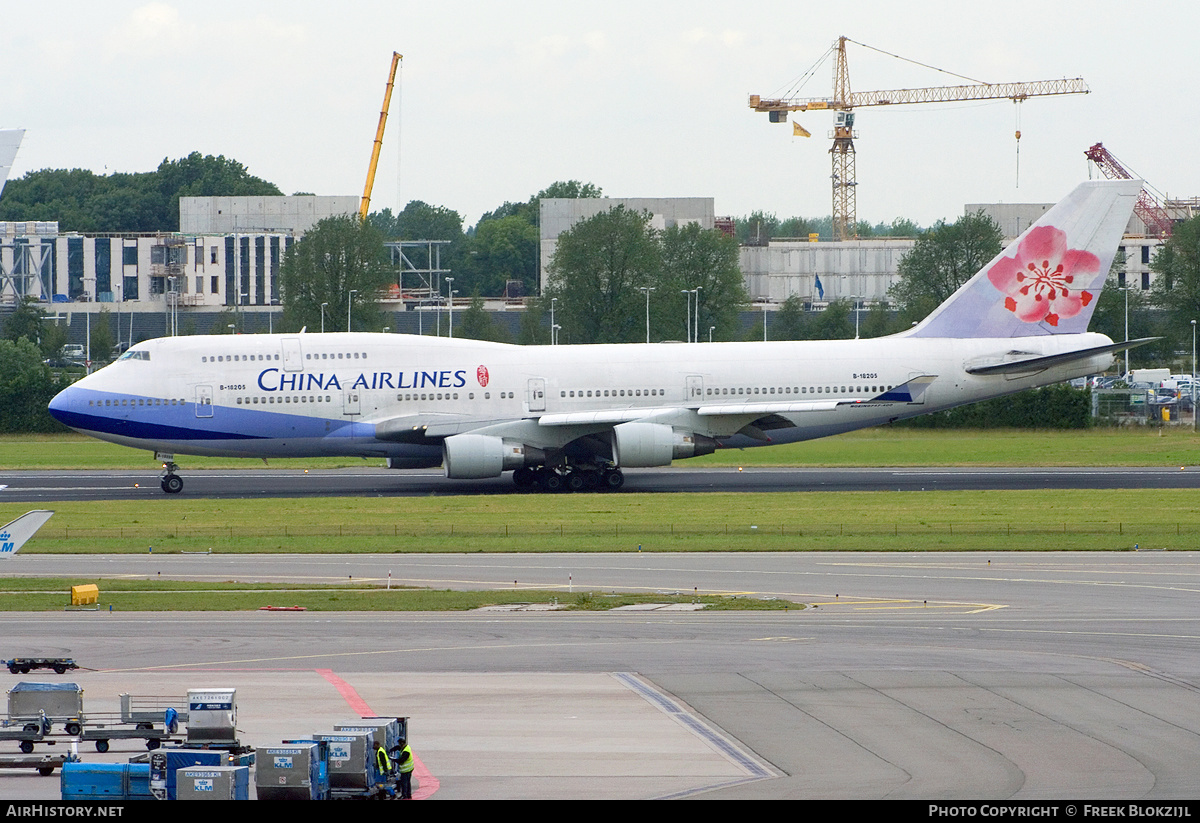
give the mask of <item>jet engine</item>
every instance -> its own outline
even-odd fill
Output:
[[[515,441],[487,435],[461,434],[448,437],[443,441],[443,464],[446,477],[454,479],[474,479],[496,477],[504,471],[545,463],[544,451]]]
[[[613,455],[615,463],[622,468],[654,467],[670,465],[673,459],[680,459],[714,453],[716,446],[715,439],[689,431],[676,429],[669,425],[643,422],[630,422],[615,426],[613,430]]]

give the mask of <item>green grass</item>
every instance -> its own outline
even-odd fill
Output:
[[[43,504],[57,513],[27,545],[24,553],[147,553],[213,550],[217,553],[386,553],[664,551],[963,550],[1119,550],[1133,547],[1184,549],[1200,545],[1200,498],[1193,490],[1133,490],[862,492],[517,495],[398,498],[329,497],[316,506],[308,499],[211,500],[157,496],[142,501],[64,502]],[[29,505],[0,505],[0,518],[14,518]]]
[[[1154,428],[1150,427],[1101,428],[1076,431],[980,430],[931,430],[879,427],[807,442],[743,450],[722,450],[710,456],[685,461],[688,467],[713,466],[832,466],[865,467],[917,466],[1062,467],[1200,465],[1200,436],[1189,427]]]
[[[59,611],[70,603],[70,587],[94,582],[100,589],[100,609],[122,611],[249,611],[265,606],[299,606],[311,611],[462,611],[489,606],[534,603],[556,603],[565,610],[604,610],[645,603],[701,603],[715,610],[780,610],[799,607],[793,602],[740,597],[680,594],[642,594],[587,592],[573,593],[519,588],[509,591],[454,591],[394,587],[389,590],[377,585],[298,586],[282,584],[201,583],[165,580],[33,578],[0,578],[0,611]]]
[[[789,466],[1097,466],[1200,465],[1200,436],[1187,427],[1154,428],[1150,427],[1101,428],[1083,431],[949,430],[921,430],[890,427],[880,427],[808,442],[742,450],[731,449],[677,464],[686,467]],[[0,470],[157,469],[152,453],[116,445],[75,434],[10,436],[0,436]],[[340,458],[270,459],[273,468],[326,468],[384,466],[382,459]],[[261,461],[243,458],[179,457],[183,470],[261,468]]]
[[[1186,549],[1200,545],[1200,499],[1193,491],[1131,490],[1028,491],[729,494],[436,495],[423,498],[324,498],[319,505],[298,499],[210,500],[157,495],[143,501],[46,502],[57,514],[24,549],[28,553],[123,553],[213,551],[220,553],[319,553],[680,551],[949,550],[1118,550],[1132,547]],[[691,467],[820,466],[1194,466],[1200,463],[1200,437],[1187,428],[1099,429],[1079,432],[931,431],[883,427],[801,444],[720,453],[679,464]],[[75,435],[0,437],[0,467],[91,469],[155,466],[149,454]],[[379,459],[271,460],[271,466],[313,467],[379,465]],[[184,458],[184,470],[262,466],[255,460]],[[32,507],[24,504],[0,504],[0,523]]]

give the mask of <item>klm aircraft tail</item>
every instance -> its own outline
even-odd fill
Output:
[[[24,130],[18,129],[14,130],[0,130],[0,193],[3,190],[24,134]]]
[[[910,332],[906,336],[945,338],[1000,338],[1085,333],[1142,184],[1140,180],[1084,182],[1050,210]]]
[[[15,555],[28,540],[47,522],[54,513],[50,510],[35,510],[24,514],[0,528],[0,560]]]

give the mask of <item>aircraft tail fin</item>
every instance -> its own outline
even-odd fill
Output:
[[[24,135],[24,129],[15,129],[11,130],[0,130],[0,192],[2,192]]]
[[[0,559],[14,556],[28,540],[47,522],[54,513],[52,510],[35,510],[26,513],[0,528]]]
[[[908,336],[952,338],[1004,338],[1085,332],[1142,185],[1141,180],[1085,182],[1052,208],[911,331]]]

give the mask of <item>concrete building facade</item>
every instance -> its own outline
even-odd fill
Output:
[[[325,196],[298,195],[292,196],[180,197],[180,231],[184,234],[226,234],[252,232],[302,234],[327,217],[357,214],[360,204],[359,198],[354,196]]]
[[[912,239],[891,238],[887,239],[832,242],[810,242],[792,239],[774,240],[765,246],[743,246],[740,250],[740,264],[751,302],[779,304],[795,294],[808,304],[821,307],[836,300],[860,301],[864,305],[870,305],[886,299],[888,290],[895,280],[900,260],[915,243]]]
[[[52,303],[89,304],[136,303],[141,310],[170,305],[189,307],[270,306],[279,302],[279,269],[289,246],[296,240],[292,234],[272,233],[213,235],[166,234],[89,236],[74,234],[4,234],[2,230],[15,224],[0,224],[0,304],[14,304],[27,295]]]

